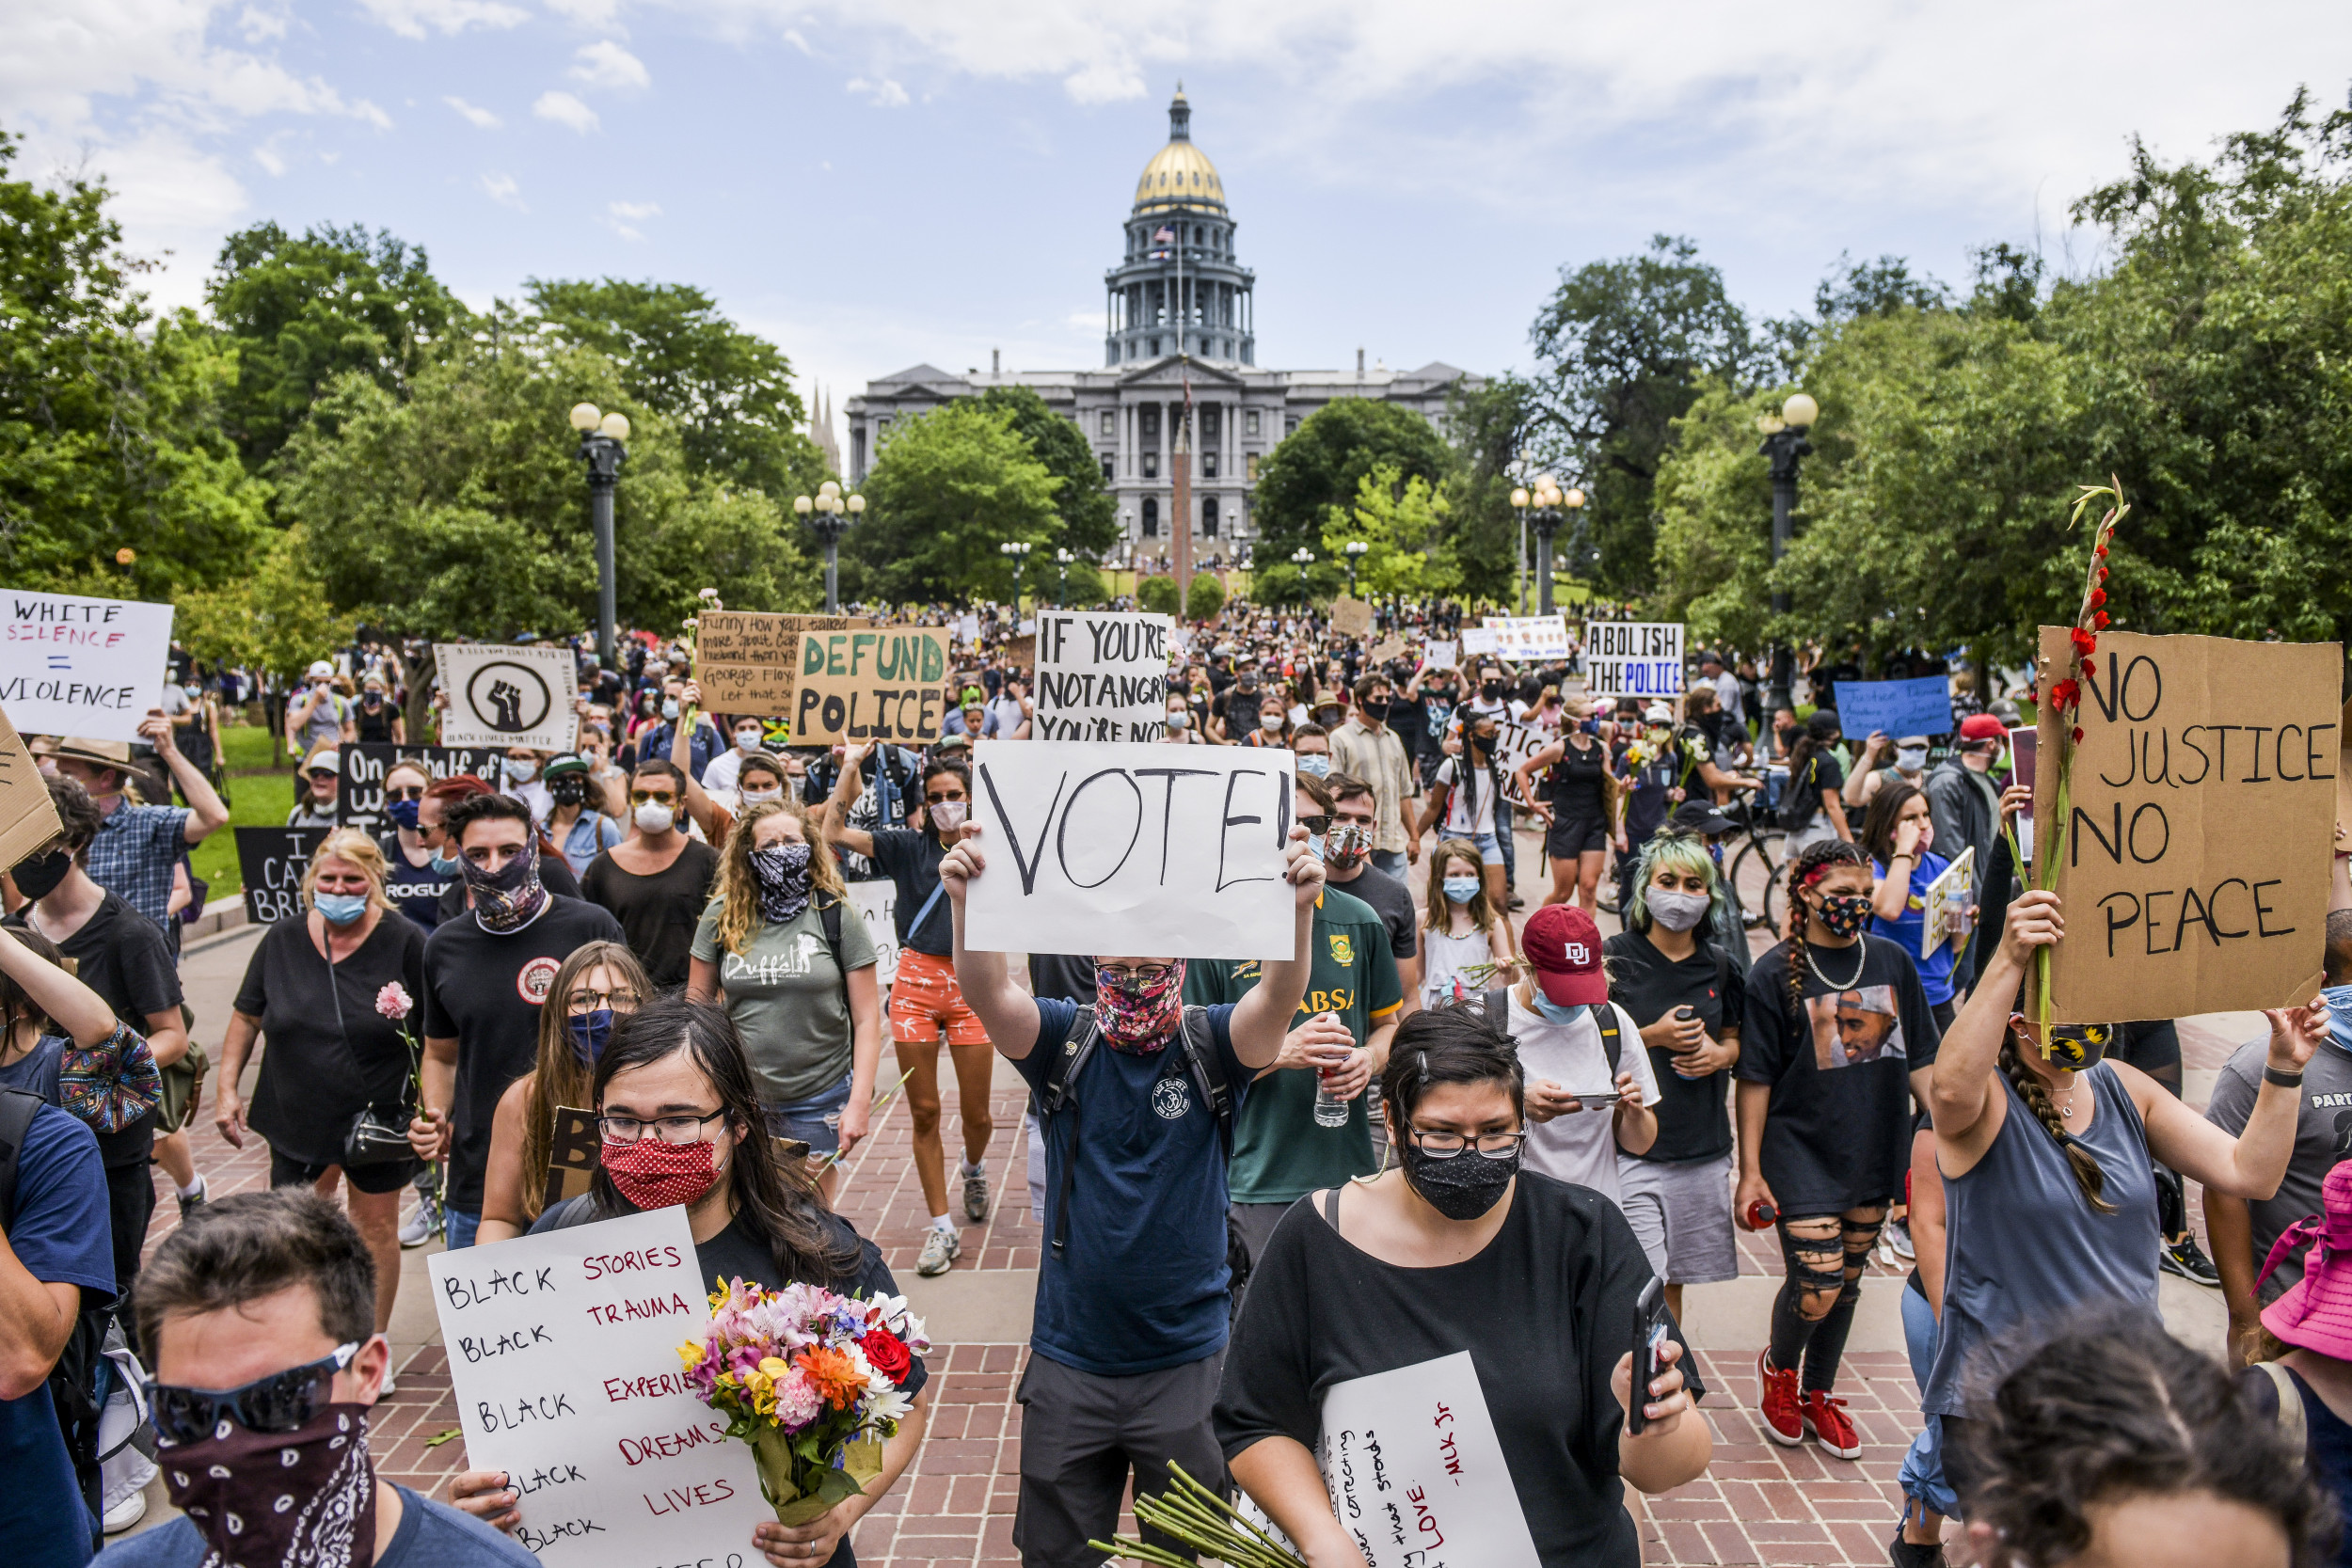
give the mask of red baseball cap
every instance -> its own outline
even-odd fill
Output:
[[[1556,1006],[1596,1005],[1607,1000],[1608,987],[1602,965],[1601,938],[1592,915],[1574,904],[1552,904],[1538,909],[1527,922],[1521,939],[1522,949],[1535,972],[1535,978],[1546,997]]]
[[[1959,739],[1965,742],[1974,742],[1991,739],[2001,739],[2006,736],[2007,728],[1998,717],[1988,713],[1970,714],[1962,720],[1958,735]]]

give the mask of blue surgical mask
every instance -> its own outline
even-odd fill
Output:
[[[1558,1024],[1567,1024],[1575,1022],[1586,1009],[1578,1006],[1564,1006],[1552,1003],[1538,988],[1534,994],[1535,1006],[1538,1013],[1549,1022]]]
[[[437,847],[430,856],[429,866],[437,876],[448,877],[458,875],[463,863],[461,857],[447,855]]]
[[[1441,883],[1444,894],[1449,901],[1459,904],[1467,904],[1477,895],[1483,885],[1482,878],[1467,876],[1455,877],[1451,876],[1443,879]]]
[[[364,895],[320,894],[313,895],[313,906],[329,924],[340,927],[353,924],[363,916],[368,907],[368,897]]]
[[[2352,985],[2325,987],[2319,994],[2328,1007],[2331,1042],[2341,1049],[2352,1053]]]
[[[593,1069],[609,1040],[615,1014],[612,1008],[599,1008],[566,1018],[566,1032],[570,1044],[583,1066]]]
[[[1296,772],[1319,778],[1326,777],[1331,772],[1331,760],[1327,755],[1319,753],[1300,754],[1295,760]]]
[[[506,779],[512,784],[518,785],[530,783],[537,776],[539,766],[535,759],[517,760],[509,758],[503,765]]]

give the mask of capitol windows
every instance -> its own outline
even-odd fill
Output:
[[[1216,479],[1218,475],[1218,454],[1215,450],[1202,451],[1201,459],[1203,477],[1209,479]]]
[[[1254,483],[1259,479],[1259,454],[1253,452],[1248,455],[1246,461],[1247,477],[1249,482]]]
[[[1146,451],[1141,454],[1142,466],[1142,476],[1147,479],[1156,479],[1158,475],[1158,454],[1156,451]]]
[[[1114,410],[1105,409],[1100,413],[1100,435],[1104,437],[1113,437],[1116,434],[1116,418]]]
[[[1159,531],[1159,517],[1158,503],[1155,498],[1146,498],[1142,502],[1141,526],[1143,537],[1157,537]]]
[[[1249,436],[1259,436],[1261,433],[1261,413],[1256,410],[1247,410],[1245,414],[1245,432]]]
[[[1212,497],[1203,499],[1201,516],[1201,531],[1205,537],[1214,538],[1218,535],[1219,515],[1217,499]]]
[[[1104,455],[1100,459],[1103,478],[1106,484],[1115,481],[1115,458],[1109,455]]]

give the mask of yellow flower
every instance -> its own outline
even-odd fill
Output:
[[[690,1342],[679,1345],[678,1350],[685,1368],[690,1370],[698,1366],[705,1357],[705,1348],[700,1342]]]
[[[763,1359],[759,1364],[759,1372],[771,1380],[787,1376],[791,1369],[789,1363],[782,1358],[771,1356]]]

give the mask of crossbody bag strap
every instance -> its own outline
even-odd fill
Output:
[[[1589,1015],[1600,1034],[1613,1085],[1620,1066],[1622,1052],[1622,1038],[1614,1006],[1605,1001],[1589,1006]]]
[[[32,1122],[44,1101],[28,1090],[0,1089],[0,1229],[12,1229],[16,1219],[15,1200],[20,1157]]]

